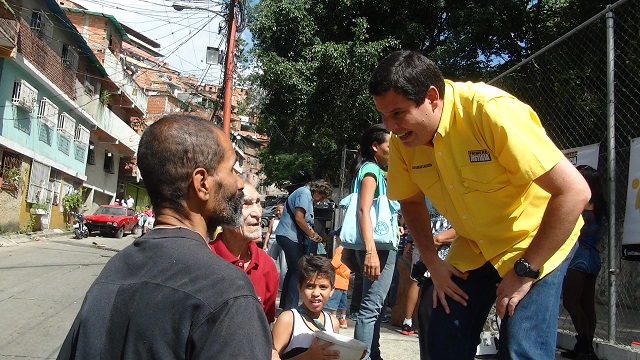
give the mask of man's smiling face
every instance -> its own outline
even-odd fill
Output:
[[[380,96],[374,96],[373,99],[376,107],[382,116],[383,123],[387,129],[397,136],[405,146],[410,147],[425,145],[431,142],[437,130],[440,119],[442,106],[442,101],[438,101],[437,90],[433,101],[428,99],[434,97],[431,86],[424,101],[420,106],[403,95],[391,90]]]

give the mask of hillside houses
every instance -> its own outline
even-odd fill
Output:
[[[0,231],[29,230],[43,228],[66,228],[69,219],[63,207],[63,198],[81,188],[84,208],[87,212],[131,194],[136,200],[136,209],[150,203],[136,166],[135,157],[140,136],[149,124],[167,114],[188,113],[216,121],[217,88],[212,85],[198,84],[198,79],[183,75],[163,61],[159,44],[133,29],[121,23],[112,15],[91,11],[66,0],[9,0],[0,3],[0,96],[2,119],[0,126]],[[241,131],[241,118],[234,113],[233,138],[240,155],[237,169],[255,184],[259,181],[259,165],[255,159],[255,150],[266,144],[267,139]],[[234,102],[241,101],[247,90],[235,90]]]

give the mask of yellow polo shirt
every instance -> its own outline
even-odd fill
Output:
[[[482,83],[455,83],[447,80],[441,120],[431,146],[406,147],[393,134],[390,144],[390,160],[388,176],[388,196],[393,199],[403,200],[421,191],[430,199],[437,210],[448,219],[458,234],[446,259],[462,272],[478,268],[488,260],[494,265],[501,276],[505,275],[522,255],[537,232],[550,195],[532,181],[552,169],[564,156],[546,134],[537,115],[530,107],[504,91]],[[567,257],[577,238],[583,223],[581,217],[568,240],[542,267],[541,278],[552,271]]]

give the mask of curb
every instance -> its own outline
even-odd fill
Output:
[[[59,231],[50,230],[44,231],[39,231],[23,234],[16,234],[16,233],[0,235],[0,247],[13,247],[18,245],[35,241],[40,241],[52,235],[59,236],[69,235],[74,233],[71,231],[63,231],[56,229],[54,229]]]
[[[598,357],[603,360],[623,359],[628,360],[640,360],[640,351],[634,349],[630,346],[626,346],[622,345],[605,343],[598,339],[594,339],[594,349]],[[558,331],[557,346],[559,348],[568,349],[572,349],[576,341],[574,335],[567,332]]]

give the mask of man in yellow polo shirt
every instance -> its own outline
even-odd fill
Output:
[[[437,66],[418,52],[396,51],[378,63],[370,81],[369,90],[388,130],[392,132],[388,181],[388,196],[401,202],[402,212],[432,277],[435,289],[433,295],[436,306],[431,316],[428,335],[420,334],[422,342],[426,341],[430,359],[473,359],[484,322],[494,301],[502,321],[499,354],[503,359],[554,359],[560,293],[564,275],[582,224],[581,212],[590,197],[590,190],[584,179],[547,136],[536,114],[530,107],[504,91],[482,83],[459,83],[444,80]],[[445,262],[438,258],[431,233],[429,216],[424,199],[425,194],[458,232]]]

